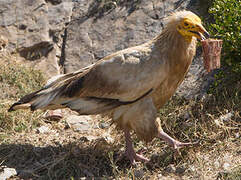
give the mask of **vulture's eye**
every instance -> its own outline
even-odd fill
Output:
[[[184,26],[188,26],[189,24],[185,22],[184,21]]]

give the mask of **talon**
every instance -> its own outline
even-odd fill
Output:
[[[147,162],[151,161],[147,158],[141,155],[136,153],[133,147],[132,141],[131,138],[129,131],[125,131],[126,148],[125,155],[130,161],[132,165],[135,165],[136,163],[136,161]]]
[[[167,134],[163,131],[162,130],[159,134],[159,138],[161,138],[171,146],[175,149],[179,149],[183,147],[191,145],[195,145],[199,143],[199,141],[192,143],[193,142],[183,143],[178,141],[174,139]]]

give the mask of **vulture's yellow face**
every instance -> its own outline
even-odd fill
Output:
[[[194,15],[189,15],[183,18],[179,24],[177,25],[177,29],[180,34],[188,41],[190,42],[191,41],[193,36],[200,40],[203,40],[209,37],[209,34],[202,25],[201,20],[199,17],[193,14]]]

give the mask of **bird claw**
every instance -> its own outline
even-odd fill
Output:
[[[176,140],[171,137],[163,131],[160,132],[158,137],[162,139],[166,142],[176,150],[177,150],[183,147],[191,145],[195,145],[199,143],[199,141],[195,142],[191,143],[193,142],[184,143]]]
[[[150,160],[147,158],[141,155],[136,153],[133,147],[133,146],[130,134],[128,130],[126,130],[125,132],[124,130],[125,135],[126,145],[126,147],[124,155],[125,156],[130,160],[131,165],[135,165],[137,161],[145,162],[149,162]],[[122,157],[118,158],[120,159],[123,158],[123,154]]]
[[[125,154],[130,161],[132,165],[135,165],[137,161],[143,162],[146,163],[150,161],[149,159],[141,155],[136,153],[132,154],[126,152]]]
[[[130,153],[126,151],[126,152],[120,155],[119,158],[118,157],[116,161],[119,161],[125,158],[127,158],[130,162],[131,165],[134,166],[138,163],[136,162],[142,162],[146,163],[150,162],[150,160],[142,155],[140,154],[134,153]]]
[[[175,139],[172,143],[172,147],[175,149],[179,149],[183,147],[192,145],[196,145],[200,142],[199,141],[193,142],[183,143],[176,140]]]

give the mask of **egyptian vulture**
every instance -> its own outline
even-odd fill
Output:
[[[11,106],[9,111],[28,108],[33,111],[37,109],[50,109],[69,108],[77,112],[81,115],[102,114],[108,114],[117,125],[117,127],[121,128],[124,132],[126,143],[126,154],[132,164],[136,161],[148,161],[148,159],[140,155],[135,152],[132,143],[130,133],[133,130],[141,140],[150,141],[156,137],[162,139],[174,148],[180,148],[193,143],[183,143],[174,139],[164,132],[157,117],[157,111],[169,100],[183,80],[188,71],[196,50],[197,39],[203,40],[210,36],[202,25],[199,17],[190,11],[180,11],[171,14],[167,19],[167,23],[162,32],[157,36],[146,43],[119,51],[107,56],[93,64],[89,66],[72,73],[65,74],[51,80],[46,86],[39,90],[25,96]]]

